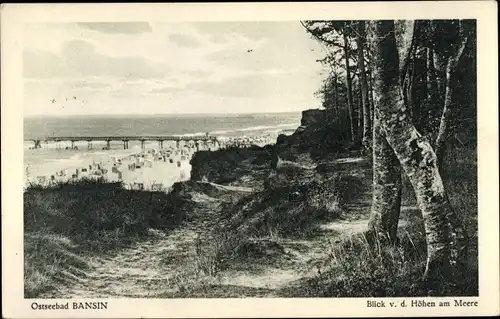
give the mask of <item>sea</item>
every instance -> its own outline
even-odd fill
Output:
[[[233,137],[270,135],[275,136],[282,131],[293,130],[300,125],[301,113],[296,111],[291,113],[241,114],[205,115],[201,114],[189,115],[112,115],[102,116],[93,115],[62,117],[40,116],[24,117],[24,156],[25,178],[36,175],[49,175],[63,169],[70,169],[91,163],[107,161],[112,156],[125,156],[140,152],[140,142],[129,141],[129,149],[124,150],[122,141],[111,142],[110,150],[103,150],[105,142],[93,142],[91,150],[87,149],[87,141],[75,142],[76,150],[70,149],[71,142],[50,143],[46,145],[42,142],[43,149],[31,149],[34,145],[33,140],[57,136],[73,137],[86,136],[136,136],[159,135],[172,135],[181,136],[210,134],[222,139]],[[153,141],[146,144],[146,148],[157,148],[157,142]]]

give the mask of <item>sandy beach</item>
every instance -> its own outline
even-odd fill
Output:
[[[46,152],[37,154],[41,156],[45,154],[49,156],[60,155],[62,159],[51,161],[46,160],[42,164],[32,165],[27,164],[25,168],[25,185],[34,184],[48,185],[57,182],[73,180],[81,178],[103,178],[112,182],[121,182],[126,189],[140,189],[158,191],[168,191],[174,183],[190,179],[191,168],[190,161],[196,150],[207,150],[214,151],[218,147],[201,145],[197,148],[193,145],[182,145],[177,148],[175,145],[168,145],[160,150],[155,143],[149,143],[143,151],[136,145],[130,149],[126,150],[116,148],[108,150],[103,149],[105,143],[95,143],[95,151],[86,150],[84,144],[80,145],[79,151],[67,150],[68,145],[54,145],[42,150],[27,149],[33,156],[38,152]],[[244,136],[219,138],[221,148],[232,147],[249,147],[253,145],[262,146],[273,143],[276,139],[276,135],[271,134],[256,136]]]

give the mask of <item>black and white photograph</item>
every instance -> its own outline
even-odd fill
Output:
[[[487,206],[479,205],[478,174],[478,107],[478,22],[477,18],[395,19],[305,19],[292,20],[178,21],[150,19],[123,21],[32,21],[24,23],[20,45],[22,66],[22,141],[22,230],[22,296],[33,309],[107,310],[112,299],[207,299],[290,298],[294,299],[369,298],[360,307],[390,307],[385,298],[410,298],[401,307],[477,307],[480,279],[478,216]],[[420,297],[450,297],[443,306]],[[482,112],[499,111],[496,100]]]

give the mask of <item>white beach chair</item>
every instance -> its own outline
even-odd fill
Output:
[[[162,191],[163,187],[163,184],[161,183],[153,183],[151,186],[151,190],[154,191]]]

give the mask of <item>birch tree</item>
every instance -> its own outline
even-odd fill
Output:
[[[361,84],[362,103],[363,121],[363,136],[362,143],[365,148],[367,148],[370,142],[371,136],[371,127],[370,108],[369,93],[367,77],[366,73],[364,52],[366,39],[365,34],[365,21],[357,21],[357,42],[358,64],[359,73],[360,75],[359,80]]]
[[[431,282],[445,275],[457,262],[464,247],[465,233],[461,227],[452,227],[450,220],[453,212],[446,193],[438,168],[437,158],[429,142],[417,131],[412,122],[407,107],[404,102],[401,89],[401,65],[405,65],[408,61],[401,61],[400,57],[404,59],[408,57],[404,49],[411,41],[413,28],[405,27],[402,41],[398,41],[400,45],[396,45],[395,26],[394,21],[370,21],[370,28],[372,32],[374,101],[375,105],[374,110],[376,122],[374,132],[380,131],[387,143],[392,149],[414,189],[418,206],[422,212],[425,228],[427,247],[427,259],[424,277]]]

